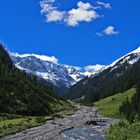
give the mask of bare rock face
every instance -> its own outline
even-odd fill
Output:
[[[73,66],[64,65],[60,64],[56,61],[53,60],[57,58],[54,58],[46,56],[37,55],[33,54],[26,54],[20,55],[16,53],[11,53],[11,58],[18,69],[25,71],[29,74],[31,74],[37,76],[40,81],[45,82],[52,84],[50,85],[57,88],[55,89],[58,89],[58,91],[63,92],[73,85],[78,81],[84,78],[85,76],[84,74],[80,73],[80,71]]]

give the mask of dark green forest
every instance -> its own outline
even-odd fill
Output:
[[[121,66],[119,67],[115,70],[111,72],[109,71],[111,70],[110,68],[105,70],[91,78],[88,78],[88,77],[84,79],[69,89],[68,93],[66,95],[67,98],[74,100],[78,98],[81,99],[80,102],[87,104],[97,101],[103,98],[105,98],[120,92],[123,92],[130,89],[130,88],[135,87],[138,82],[140,79],[139,74],[140,76],[140,61],[139,61],[132,66],[129,66],[126,62],[125,66]],[[126,68],[127,66],[127,70]]]
[[[135,95],[133,96],[131,100],[127,100],[129,99],[127,97],[126,99],[122,104],[119,109],[120,114],[123,114],[130,123],[134,122],[136,119],[136,121],[140,120],[140,83],[138,83],[137,86],[137,91]]]
[[[55,112],[52,108],[57,108],[57,105],[62,106],[61,103],[66,101],[56,95],[56,93],[49,87],[37,81],[36,77],[32,76],[29,75],[22,71],[21,71],[14,66],[12,62],[8,53],[1,43],[0,48],[0,112],[3,113],[15,114],[24,115],[47,115]]]

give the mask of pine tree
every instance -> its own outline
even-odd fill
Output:
[[[26,115],[46,115],[54,112],[50,104],[54,104],[55,107],[58,103],[59,105],[59,100],[63,100],[59,97],[57,97],[55,92],[49,87],[37,81],[36,77],[32,76],[30,76],[24,72],[21,71],[16,68],[13,64],[10,57],[5,48],[1,45],[0,46],[0,112],[3,113],[8,113]]]

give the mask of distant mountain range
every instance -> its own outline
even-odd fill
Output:
[[[138,79],[137,78],[139,74],[140,69],[139,64],[140,66],[140,47],[135,50],[117,60],[110,65],[104,68],[99,72],[89,77],[87,77],[82,80],[78,82],[69,89],[66,95],[67,98],[72,99],[76,99],[80,98],[85,102],[92,102],[98,100],[102,98],[107,97],[116,93],[121,92],[122,92],[131,88],[136,84]]]
[[[63,93],[71,86],[75,84],[87,76],[89,76],[93,75],[97,72],[101,70],[104,66],[101,65],[89,66],[83,68],[74,66],[65,65],[59,64],[57,59],[55,57],[51,56],[52,57],[42,55],[32,54],[22,54],[22,55],[15,53],[10,53],[10,55],[13,61],[17,68],[18,68],[21,70],[25,71],[30,74],[32,74],[36,76],[41,80],[45,82],[46,82],[54,87],[61,93],[61,92]]]
[[[94,65],[83,67],[85,68],[74,66],[65,65],[58,63],[58,59],[53,56],[40,55],[34,54],[26,54],[10,53],[10,55],[16,67],[30,74],[32,74],[36,76],[42,81],[47,83],[54,87],[58,91],[63,94],[69,87],[70,89],[69,91],[73,93],[74,94],[74,98],[78,98],[85,94],[84,86],[83,85],[81,89],[83,91],[76,90],[72,90],[73,88],[75,89],[78,84],[81,83],[84,85],[86,84],[87,79],[91,79],[95,77],[97,75],[102,75],[102,73],[106,73],[106,75],[114,74],[113,75],[113,76],[118,77],[121,75],[135,63],[140,59],[140,46],[139,48],[122,57],[114,62],[110,65],[106,66],[97,64],[98,65]],[[78,93],[74,93],[77,92],[78,91]],[[70,96],[73,98],[71,95]]]

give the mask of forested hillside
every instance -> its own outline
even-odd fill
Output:
[[[128,121],[122,121],[118,124],[111,127],[108,134],[107,139],[108,140],[120,140],[124,139],[131,140],[139,140],[140,138],[140,80],[137,84],[137,88],[136,93],[130,98],[128,95],[127,97],[123,102],[119,108],[120,109],[118,109],[121,116],[125,117]],[[136,75],[139,77],[140,77],[140,75]]]
[[[140,120],[140,80],[137,85],[137,89],[136,93],[132,98],[130,101],[127,97],[126,99],[122,104],[120,107],[120,110],[119,108],[120,113],[124,115],[129,122],[134,122],[134,120]],[[140,78],[140,75],[138,75],[139,76]]]
[[[106,69],[100,73],[92,77],[88,78],[86,78],[78,83],[72,87],[70,89],[67,94],[67,98],[74,99],[81,98],[81,101],[86,104],[90,102],[93,102],[98,100],[115,94],[121,92],[123,92],[131,88],[136,85],[136,84],[140,79],[138,75],[140,75],[140,60],[135,63],[136,64],[130,65],[127,62],[113,70],[111,70],[111,68]]]
[[[13,64],[9,56],[9,55],[2,45],[0,45],[0,112],[3,113],[17,114],[24,115],[45,115],[53,113],[56,111],[63,108],[63,103],[69,104],[66,101],[57,96],[53,90],[47,86],[42,84],[38,82],[34,76],[30,76],[25,73],[24,72],[17,69]],[[57,106],[59,106],[59,109],[57,110]]]

